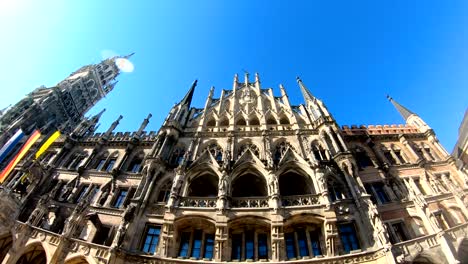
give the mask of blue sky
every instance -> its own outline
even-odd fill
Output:
[[[157,130],[173,104],[181,99],[194,79],[199,79],[193,105],[202,108],[211,85],[216,87],[215,95],[219,96],[222,88],[231,88],[233,75],[247,70],[252,74],[259,71],[263,87],[273,87],[278,95],[280,82],[286,87],[292,103],[298,104],[303,101],[294,78],[299,75],[315,96],[323,100],[340,125],[365,124],[398,124],[404,122],[384,95],[389,94],[399,102],[420,115],[435,131],[444,146],[451,151],[458,135],[458,129],[468,102],[468,1],[185,1],[24,1],[0,0],[0,92],[0,108],[16,102],[33,89],[41,85],[52,86],[83,65],[100,62],[103,51],[109,50],[121,54],[136,52],[132,60],[135,66],[134,73],[120,75],[116,89],[93,109],[91,114],[107,107],[100,129],[106,129],[120,113],[124,116],[118,131],[134,131],[150,111],[153,115],[148,130]]]

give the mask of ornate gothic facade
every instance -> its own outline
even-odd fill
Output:
[[[232,90],[221,90],[221,98],[214,98],[214,89],[210,90],[203,109],[190,107],[196,81],[182,101],[172,107],[159,132],[144,132],[150,114],[136,132],[114,132],[122,116],[104,133],[90,134],[100,116],[82,121],[72,134],[62,136],[39,161],[20,164],[5,183],[1,194],[4,201],[1,217],[4,226],[0,235],[0,258],[6,263],[190,263],[248,262],[327,263],[468,263],[467,176],[457,170],[454,160],[439,143],[433,131],[420,117],[389,98],[406,121],[405,125],[349,126],[339,127],[323,102],[312,95],[301,80],[297,80],[306,104],[291,106],[284,86],[280,86],[281,96],[275,96],[271,88],[262,88],[257,74],[252,82],[247,74],[243,83],[235,75]]]

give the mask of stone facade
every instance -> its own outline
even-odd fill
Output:
[[[15,220],[6,228],[2,228],[0,251],[3,263],[88,263],[218,263],[225,262],[358,263],[468,263],[468,239],[466,175],[457,170],[454,160],[439,143],[432,129],[417,115],[390,99],[407,123],[403,125],[363,126],[339,127],[323,102],[312,95],[298,77],[298,83],[306,103],[298,106],[291,105],[284,87],[280,86],[281,96],[274,96],[272,88],[262,88],[258,74],[251,83],[247,74],[243,83],[235,75],[232,90],[222,90],[220,98],[214,98],[214,89],[210,90],[203,109],[190,107],[196,83],[192,85],[185,97],[171,109],[159,132],[144,132],[150,114],[136,132],[114,132],[122,116],[118,118],[105,133],[87,134],[96,124],[99,116],[83,121],[76,133],[62,136],[41,159],[26,169],[20,165],[5,183],[2,192],[15,198],[20,208],[19,216],[3,214],[2,218]]]

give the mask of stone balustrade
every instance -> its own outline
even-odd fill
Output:
[[[320,204],[319,195],[313,194],[310,194],[306,195],[300,195],[288,196],[284,196],[281,198],[282,204],[282,206],[288,207],[293,206],[309,206],[316,205]]]
[[[181,197],[179,202],[179,206],[182,207],[188,207],[207,208],[214,208],[216,207],[217,197]]]
[[[235,197],[237,198],[232,198],[231,207],[234,208],[269,208],[268,197],[253,197],[248,198],[240,197]]]
[[[440,245],[438,237],[438,234],[433,234],[425,236],[402,242],[394,244],[392,247],[392,251],[398,263],[403,263],[406,261],[411,260],[418,255],[424,250],[429,250]]]

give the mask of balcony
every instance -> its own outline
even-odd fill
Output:
[[[320,204],[319,195],[313,194],[315,195],[311,195],[310,194],[306,195],[300,195],[288,196],[284,196],[281,198],[282,206],[286,207],[307,206],[319,205]]]
[[[186,207],[205,208],[215,208],[216,206],[217,201],[217,197],[181,197],[179,203],[179,207]]]
[[[234,197],[236,198],[232,198],[231,207],[234,208],[268,208],[269,206],[268,199],[269,201],[268,197]]]

